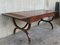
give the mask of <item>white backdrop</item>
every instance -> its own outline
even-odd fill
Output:
[[[0,0],[1,4],[0,2],[0,7],[2,8],[0,14],[1,12],[5,12],[18,11],[29,10],[42,9],[44,8],[44,0],[1,0],[3,1]]]

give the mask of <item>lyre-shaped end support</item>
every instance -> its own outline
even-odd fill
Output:
[[[15,19],[13,18],[13,22],[16,28],[14,28],[13,34],[15,35],[16,29],[19,29],[22,30],[27,36],[29,43],[31,42],[30,37],[28,36],[29,33],[27,32],[30,28],[31,27],[31,23],[28,23],[28,21],[24,27],[21,28],[21,27],[20,27],[16,24]],[[25,29],[27,27],[27,29]],[[28,27],[27,26],[28,26]]]
[[[49,20],[45,20],[41,19],[38,23],[38,25],[39,27],[39,23],[42,21],[47,22],[51,25],[53,31],[53,24],[50,22],[55,18],[52,18],[52,19],[48,21]]]

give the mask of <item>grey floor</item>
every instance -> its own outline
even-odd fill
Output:
[[[28,43],[27,37],[26,37],[25,33],[24,33],[21,31],[17,33],[15,34],[17,35],[14,35],[12,34],[4,38],[1,38],[0,41],[0,45],[55,45],[60,45],[60,26],[54,23],[53,26],[54,24],[54,29],[52,30],[50,25],[46,23],[42,24],[39,24],[41,25],[33,27],[28,31],[29,33],[30,38],[31,36],[31,43],[29,44]]]

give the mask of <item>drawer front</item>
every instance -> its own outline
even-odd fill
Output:
[[[33,16],[29,18],[31,23],[32,22],[33,22],[43,19],[41,18],[52,17],[56,14],[52,13],[48,13],[48,14],[39,15],[37,16]]]
[[[39,20],[42,19],[38,16],[35,16],[30,18],[30,22],[34,22]]]

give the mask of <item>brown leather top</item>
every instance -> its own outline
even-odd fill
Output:
[[[50,13],[54,13],[56,11],[48,10],[34,10],[30,11],[24,11],[18,12],[6,13],[1,14],[4,15],[16,18],[21,19],[32,17],[42,15],[49,14]]]

